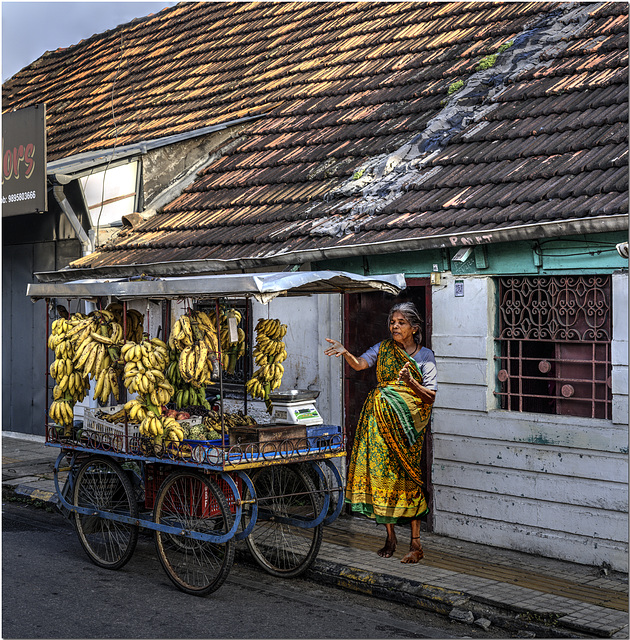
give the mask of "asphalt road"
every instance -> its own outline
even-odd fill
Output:
[[[300,579],[278,579],[247,563],[235,563],[226,582],[218,591],[204,598],[186,595],[175,588],[164,573],[155,552],[151,535],[142,532],[134,555],[128,564],[118,571],[104,570],[92,564],[82,549],[71,525],[58,514],[18,503],[4,502],[3,510],[2,638],[19,638],[398,638],[502,637],[499,630],[486,632],[476,627],[458,624],[434,614]]]

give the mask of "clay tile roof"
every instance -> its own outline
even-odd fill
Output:
[[[184,192],[139,226],[125,229],[108,245],[74,263],[74,267],[100,267],[198,259],[274,259],[320,249],[351,252],[353,246],[397,240],[441,238],[456,233],[487,233],[519,225],[628,214],[628,7],[626,3],[478,2],[278,3],[225,2],[183,3],[55,52],[49,52],[3,84],[3,110],[46,102],[49,160],[191,131],[247,115],[263,116],[239,129],[239,134]]]

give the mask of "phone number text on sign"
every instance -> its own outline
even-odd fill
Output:
[[[26,191],[23,192],[11,194],[2,197],[2,204],[14,202],[32,200],[36,198],[36,191]]]

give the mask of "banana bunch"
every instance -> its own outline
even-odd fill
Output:
[[[145,339],[139,344],[127,342],[121,347],[121,355],[125,363],[123,375],[123,383],[130,393],[137,393],[145,397],[147,403],[158,409],[169,402],[174,392],[174,388],[166,378],[164,371],[169,360],[168,349],[164,342],[156,338]]]
[[[161,437],[164,433],[164,424],[162,416],[156,415],[153,411],[149,410],[146,417],[142,421],[139,426],[139,431],[142,436],[151,437],[157,443],[161,443]]]
[[[174,324],[171,331],[168,342],[168,346],[174,351],[181,352],[187,347],[192,346],[197,342],[202,341],[207,345],[208,351],[216,356],[219,350],[216,330],[216,326],[205,312],[201,311],[190,311],[189,314],[185,314],[178,318]]]
[[[254,373],[251,379],[246,384],[247,391],[252,397],[264,399],[269,413],[273,409],[269,398],[271,391],[280,387],[285,368],[281,363],[286,359],[287,355],[285,344],[282,339],[286,334],[288,326],[275,319],[260,319],[256,326],[257,335],[255,348],[253,352],[255,364],[259,367]]]
[[[246,335],[244,330],[237,326],[237,341],[232,343],[230,329],[230,318],[234,318],[236,325],[240,324],[242,320],[242,315],[237,309],[221,307],[219,310],[219,317],[220,339],[222,355],[222,367],[229,375],[233,375],[235,370],[236,362],[245,354],[245,339]],[[208,316],[215,327],[217,324],[216,312],[213,312]]]
[[[52,402],[49,412],[49,415],[52,420],[59,425],[68,427],[72,425],[74,420],[73,405],[67,400],[60,399]],[[65,435],[70,435],[66,430]]]
[[[185,436],[184,430],[174,418],[170,417],[166,417],[163,422],[164,434],[164,440],[168,443],[177,443],[182,442]]]
[[[73,362],[74,346],[69,336],[74,327],[82,322],[85,317],[81,314],[75,314],[71,317],[67,318],[62,317],[54,320],[51,326],[51,333],[48,339],[48,346],[55,351],[56,359],[52,362],[49,372],[56,384],[53,389],[53,400],[49,412],[49,416],[54,422],[69,427],[73,422],[73,408],[77,401],[83,400],[86,396],[89,385],[87,378],[83,377],[79,371],[75,369]],[[70,435],[68,429],[66,435]]]
[[[204,386],[212,381],[212,366],[210,362],[208,347],[204,341],[198,341],[191,345],[186,347],[181,351],[178,363],[179,373],[182,380],[198,388]]]
[[[124,405],[124,410],[129,423],[140,423],[148,417],[148,408],[140,399],[136,398],[129,401]]]
[[[93,398],[100,400],[102,404],[106,403],[110,395],[113,394],[116,401],[120,401],[120,390],[118,378],[118,374],[115,368],[110,366],[110,367],[101,369],[100,373],[98,375]]]
[[[166,372],[167,378],[175,390],[175,402],[179,408],[191,405],[210,407],[206,399],[205,385],[218,378],[219,367],[217,358],[219,346],[216,330],[209,316],[204,311],[191,311],[187,314],[182,316],[174,323],[168,342],[171,349],[171,360]]]
[[[108,413],[104,411],[100,410],[96,412],[96,417],[104,421],[114,424],[124,422],[127,412],[124,406],[123,408],[114,413]]]
[[[140,312],[134,309],[127,309],[127,322],[125,339],[130,341],[141,342],[143,337],[144,317]],[[105,310],[113,314],[116,322],[123,326],[123,318],[124,312],[123,305],[119,303],[112,303],[105,308]]]
[[[210,403],[207,401],[205,393],[205,386],[198,389],[191,385],[187,385],[177,390],[174,396],[175,400],[175,404],[178,409],[191,406],[201,406],[207,409],[210,409]]]
[[[244,414],[240,411],[236,412],[237,413],[224,412],[223,417],[223,424],[228,431],[234,427],[243,426],[252,426],[257,424],[255,418],[249,415]],[[222,428],[221,423],[221,417],[219,412],[215,411],[210,411],[203,419],[203,424],[206,429],[212,429],[220,433]]]
[[[97,381],[97,390],[94,397],[106,402],[110,393],[114,392],[119,400],[117,373],[114,367],[119,358],[120,346],[123,341],[123,326],[117,322],[113,313],[104,309],[93,312],[76,324],[67,334],[73,345],[73,354],[72,358],[75,368],[80,371],[85,377],[90,376]]]
[[[72,405],[84,399],[89,389],[89,382],[88,378],[81,375],[81,373],[73,368],[72,361],[67,358],[62,360],[55,360],[52,364],[50,370],[51,376],[55,380],[56,384],[53,390],[53,400],[60,400],[64,399],[72,402]]]
[[[173,397],[177,408],[181,408],[189,406],[202,406],[207,409],[210,406],[206,399],[205,386],[196,387],[184,381],[181,375],[179,367],[179,355],[174,350],[169,350],[170,358],[170,363],[166,370],[166,377],[174,389]]]

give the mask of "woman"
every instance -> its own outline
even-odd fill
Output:
[[[386,525],[387,535],[385,546],[377,552],[380,557],[392,557],[397,545],[394,525],[410,522],[411,528],[410,551],[401,559],[402,563],[417,563],[424,556],[420,540],[420,517],[429,511],[422,489],[420,462],[424,437],[437,391],[437,372],[433,351],[421,346],[421,319],[414,304],[406,301],[391,308],[388,319],[391,338],[375,345],[358,358],[350,353],[340,342],[326,338],[331,345],[324,353],[329,356],[342,356],[354,370],[360,371],[376,365],[378,387],[370,392],[364,404],[358,424],[349,467],[345,499],[352,505],[352,509]]]

